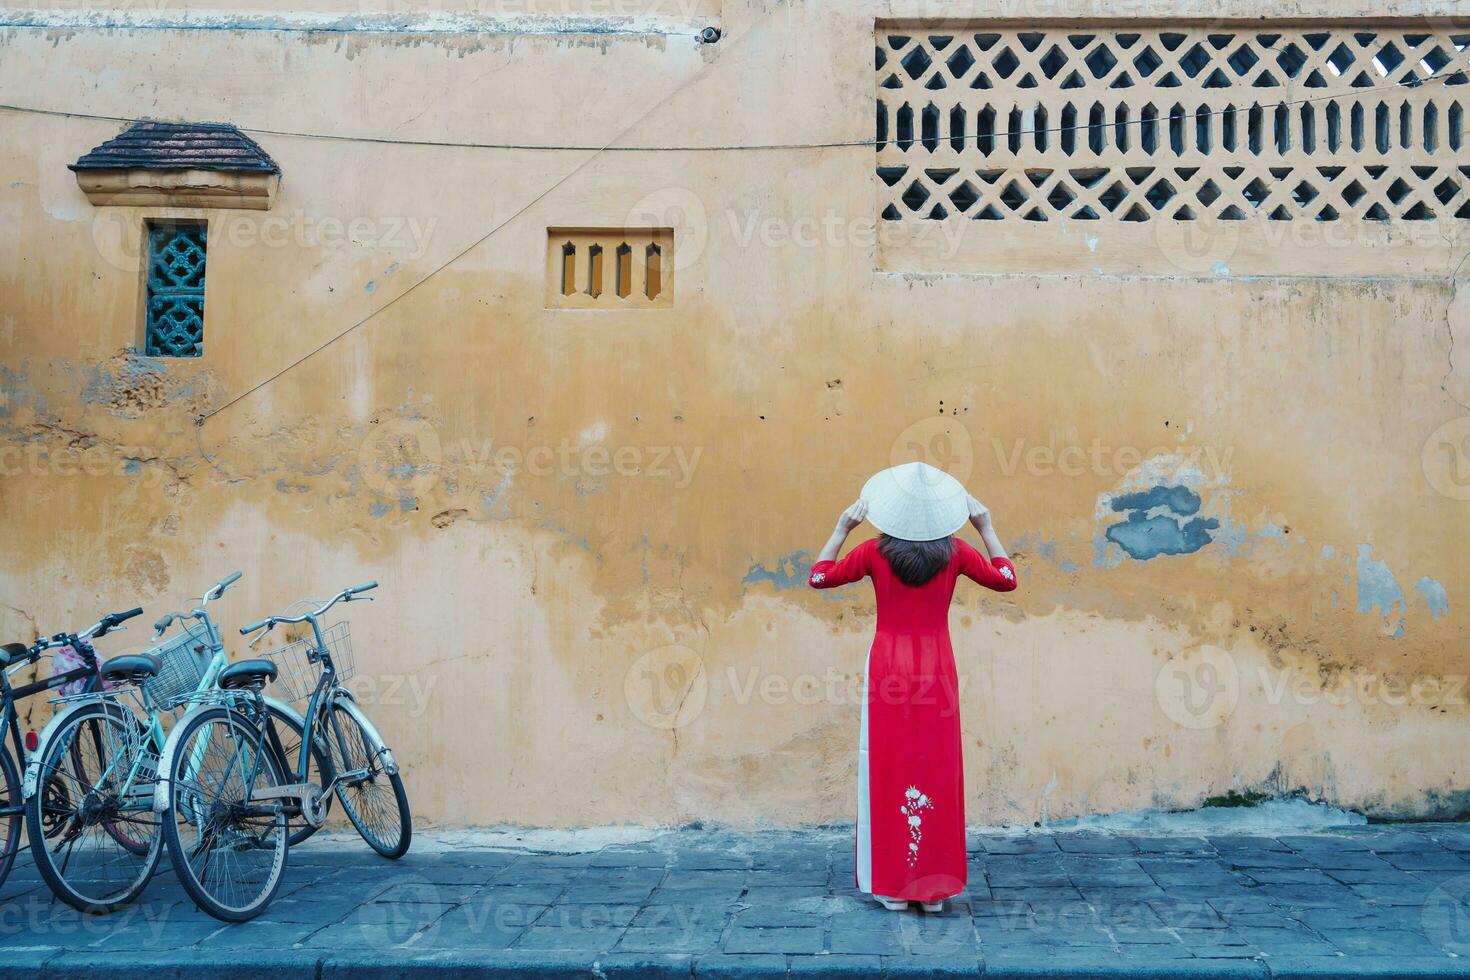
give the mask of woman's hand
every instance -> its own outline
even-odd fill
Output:
[[[865,518],[868,508],[866,501],[860,499],[844,511],[827,543],[822,548],[817,562],[836,560],[847,537],[852,530],[862,523]]]
[[[970,496],[968,500],[970,516],[970,521],[979,533],[989,557],[993,560],[997,558],[1008,558],[1007,553],[999,540],[993,525],[989,509],[974,497]]]

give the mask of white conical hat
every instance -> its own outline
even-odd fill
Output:
[[[928,541],[947,537],[961,528],[969,517],[968,493],[962,484],[952,476],[928,464],[916,461],[887,469],[875,474],[865,485],[860,496],[868,503],[867,519],[879,530],[892,537],[912,541]]]

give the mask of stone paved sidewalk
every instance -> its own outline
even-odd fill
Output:
[[[1470,825],[1401,825],[1286,836],[1146,836],[1088,833],[972,834],[969,891],[941,914],[891,913],[858,896],[853,885],[850,830],[743,833],[686,829],[617,840],[579,853],[534,853],[510,833],[420,834],[410,855],[395,864],[376,858],[354,837],[335,835],[293,849],[286,882],[272,908],[253,923],[227,927],[193,909],[166,864],[138,905],[108,917],[83,917],[51,899],[25,854],[0,894],[0,974],[31,977],[303,976],[714,977],[996,976],[1143,977],[1470,977]]]

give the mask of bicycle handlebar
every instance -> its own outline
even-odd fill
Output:
[[[141,615],[144,611],[140,606],[124,612],[111,613],[103,617],[86,635],[99,637],[116,628],[123,622]]]
[[[177,620],[183,620],[187,618],[206,619],[205,609],[210,601],[220,598],[226,590],[242,577],[242,572],[237,571],[220,580],[200,597],[201,606],[190,611],[171,612],[154,622],[154,640],[160,638],[171,624]]]
[[[221,597],[227,589],[242,577],[242,572],[236,571],[218,582],[204,597],[207,600]]]
[[[140,615],[144,612],[140,606],[130,610],[106,614],[96,623],[79,633],[58,633],[50,637],[38,637],[34,643],[28,647],[24,656],[15,658],[8,666],[9,669],[35,662],[45,651],[79,643],[85,640],[100,637],[119,627],[121,623]]]
[[[379,583],[375,580],[342,590],[314,611],[294,616],[271,616],[240,629],[240,635],[247,635],[263,628],[272,628],[278,624],[296,624],[308,622],[322,615],[335,604],[342,601],[350,601],[356,595],[377,588]]]

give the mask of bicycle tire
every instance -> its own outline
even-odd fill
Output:
[[[408,801],[400,774],[383,772],[379,764],[379,747],[369,744],[368,736],[351,712],[340,703],[333,703],[329,719],[334,723],[322,733],[331,750],[333,765],[337,773],[366,768],[371,775],[351,783],[337,783],[336,793],[350,821],[370,847],[385,858],[396,859],[407,853],[411,842],[412,826]],[[391,804],[382,792],[382,781],[386,781],[393,797]]]
[[[168,805],[163,817],[164,833],[172,864],[188,895],[203,911],[225,922],[243,922],[256,917],[270,905],[283,879],[289,851],[289,830],[284,806],[265,806],[266,811],[274,809],[274,816],[259,825],[263,830],[259,841],[273,837],[271,862],[261,887],[250,886],[246,900],[225,900],[220,893],[222,889],[201,879],[201,870],[193,863],[200,850],[191,851],[181,836],[181,827],[194,826],[199,817],[189,818],[205,809],[201,785],[215,778],[210,774],[200,775],[213,748],[218,748],[217,756],[223,756],[225,777],[235,770],[234,761],[250,746],[255,745],[260,731],[254,721],[232,708],[214,707],[197,710],[184,717],[170,740],[177,739],[168,773]],[[265,849],[250,842],[252,835],[220,824],[236,821],[237,801],[224,799],[221,792],[221,799],[208,803],[210,825],[202,836],[228,837],[232,854]],[[253,750],[256,779],[268,787],[285,785],[275,752]],[[202,727],[219,725],[225,730],[216,743],[214,731],[205,733],[206,742],[196,750],[194,738]],[[217,855],[213,847],[203,862],[205,870]],[[241,771],[252,767],[252,760],[242,759]]]
[[[20,845],[20,838],[23,833],[23,812],[18,811],[7,817],[0,817],[0,887],[4,884],[14,865]],[[0,789],[3,793],[0,804],[6,809],[23,807],[21,780],[14,760],[7,746],[0,742]]]
[[[142,750],[146,743],[138,739],[138,720],[130,713],[109,702],[99,702],[80,709],[37,750],[38,790],[26,803],[26,822],[33,857],[41,876],[56,896],[76,909],[89,913],[110,912],[129,904],[141,894],[156,871],[162,855],[162,838],[151,804],[152,782],[132,788],[137,800],[146,801],[147,809],[134,811],[145,815],[139,819],[120,818],[108,801],[114,792],[112,787],[93,784],[82,764],[80,771],[67,772],[59,758],[64,754],[75,770],[81,756],[75,749],[84,725],[101,723],[118,730],[121,741],[93,742],[99,753],[94,772],[132,773],[134,764],[114,765],[120,753]],[[131,826],[152,828],[146,853],[140,854],[129,844],[119,840],[113,827],[121,819],[129,819]],[[43,813],[42,807],[57,797],[41,790],[53,781],[67,789],[67,801],[76,807],[70,813]],[[92,828],[99,830],[95,847],[75,848],[75,843]],[[87,856],[105,882],[95,885],[86,880]],[[119,849],[110,856],[104,851],[103,836]],[[85,856],[80,869],[73,869],[71,862],[79,853]],[[114,870],[123,872],[117,885],[110,884]],[[57,828],[57,834],[47,837],[46,827]],[[109,755],[105,763],[99,756],[105,751]],[[54,817],[65,821],[56,825]]]
[[[303,729],[292,717],[273,705],[267,705],[273,723],[277,726],[285,757],[278,760],[283,774],[293,773],[298,758]],[[324,787],[330,783],[331,764],[330,759],[319,744],[313,744],[310,763],[315,766],[316,773],[308,772],[305,781]],[[319,830],[301,817],[290,823],[290,846],[296,847],[311,837]],[[323,798],[323,805],[326,811],[330,812],[331,796]]]

